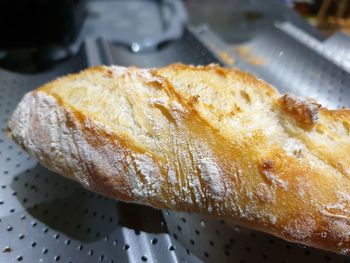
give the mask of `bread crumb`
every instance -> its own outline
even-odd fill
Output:
[[[228,65],[230,66],[234,66],[235,62],[232,56],[232,55],[225,51],[218,51],[219,58]]]
[[[250,64],[255,65],[261,66],[266,65],[266,60],[263,58],[253,53],[250,47],[242,45],[240,46],[235,48],[235,50],[240,57],[242,59],[246,62]]]

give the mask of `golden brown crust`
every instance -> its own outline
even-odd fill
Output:
[[[279,100],[281,104],[281,108],[288,114],[292,115],[295,120],[302,126],[309,127],[313,125],[318,121],[319,117],[319,110],[321,105],[312,100],[308,99],[301,99],[295,96],[288,94],[284,94]]]
[[[213,65],[205,67],[196,67],[176,64],[164,68],[145,70],[133,68],[96,67],[77,74],[61,78],[26,95],[16,110],[9,124],[9,132],[14,139],[42,163],[55,171],[79,181],[88,188],[118,199],[151,205],[155,207],[205,214],[267,232],[291,241],[350,255],[350,161],[346,154],[350,149],[349,128],[350,119],[349,110],[329,111],[314,103],[288,95],[280,96],[274,88],[246,73]]]

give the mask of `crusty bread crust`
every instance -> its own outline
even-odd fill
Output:
[[[19,104],[8,124],[8,134],[41,163],[52,170],[79,182],[87,188],[120,200],[142,203],[158,208],[199,213],[213,216],[231,223],[237,223],[281,237],[285,239],[344,254],[350,255],[350,162],[348,154],[350,147],[350,111],[346,109],[333,111],[322,108],[314,101],[287,95],[280,96],[274,88],[246,73],[213,65],[205,67],[196,67],[177,64],[159,69],[143,69],[99,66],[86,70],[81,73],[60,78],[26,95]]]

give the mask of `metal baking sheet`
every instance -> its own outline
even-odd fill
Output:
[[[319,39],[309,34],[301,29],[297,27],[292,23],[288,22],[279,22],[274,25],[297,40],[302,43],[306,46],[314,50],[326,58],[330,60],[341,67],[350,72],[350,36],[346,35],[346,34],[339,31],[335,33],[331,36],[325,40]]]
[[[0,140],[0,262],[185,262],[274,262],[278,263],[305,262],[349,262],[349,258],[323,251],[290,243],[263,233],[252,231],[243,227],[228,227],[224,221],[213,220],[197,215],[156,210],[151,208],[119,202],[85,190],[77,184],[49,171],[41,166],[1,133]],[[89,65],[102,63],[111,64],[148,66],[160,66],[174,62],[197,64],[219,63],[249,71],[279,88],[283,92],[290,91],[297,94],[311,96],[332,107],[348,106],[350,100],[349,91],[346,86],[349,82],[349,74],[341,68],[276,28],[271,28],[243,44],[227,45],[206,27],[197,27],[186,31],[182,39],[152,52],[135,53],[110,41],[88,41],[75,58],[51,72],[33,76],[25,76],[0,70],[0,128],[4,129],[8,118],[24,93],[57,76],[70,72],[75,72]],[[236,48],[243,48],[256,60],[252,60]]]

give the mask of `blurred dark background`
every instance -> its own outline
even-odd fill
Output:
[[[47,70],[68,59],[75,54],[85,39],[102,37],[130,47],[130,52],[154,52],[157,48],[161,48],[163,43],[174,41],[181,35],[181,31],[187,23],[196,24],[207,24],[227,42],[236,42],[243,41],[256,31],[277,21],[291,21],[297,26],[309,34],[319,39],[325,38],[334,32],[340,30],[350,35],[350,4],[348,0],[270,0],[266,1],[254,0],[222,0],[218,1],[206,0],[112,0],[32,0],[28,1],[16,0],[1,0],[0,5],[0,67],[13,71],[30,73],[43,71]]]

